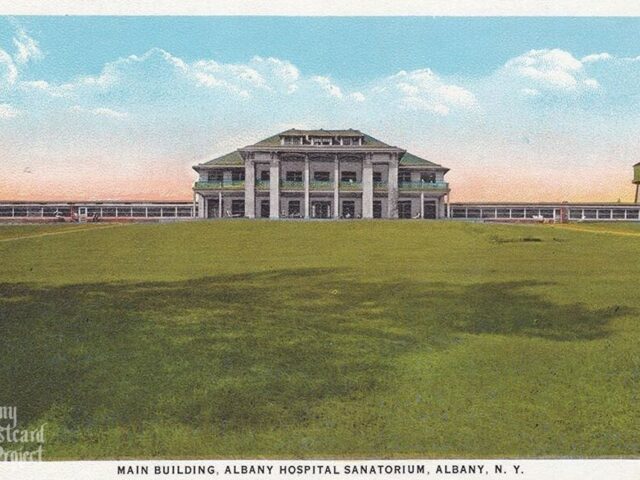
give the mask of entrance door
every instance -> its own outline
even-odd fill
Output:
[[[219,203],[218,199],[208,199],[207,206],[207,218],[218,218],[220,210],[219,209]]]
[[[398,216],[399,218],[408,219],[412,218],[411,211],[411,206],[412,202],[410,200],[406,201],[399,201],[398,204]]]
[[[269,218],[270,214],[270,201],[268,200],[262,200],[260,206],[260,214],[261,218]]]
[[[331,202],[327,201],[317,201],[319,202],[314,202],[312,206],[313,210],[313,214],[314,218],[330,218]]]
[[[429,219],[436,219],[436,206],[435,201],[425,201],[423,206],[424,210],[424,217],[422,218]]]

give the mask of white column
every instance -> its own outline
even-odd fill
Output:
[[[340,174],[339,161],[336,153],[334,160],[334,189],[333,212],[333,217],[337,219],[340,215],[339,214],[339,190]]]
[[[224,216],[223,207],[223,199],[222,192],[219,192],[218,195],[218,217],[221,218]]]
[[[309,218],[310,206],[310,173],[309,156],[305,154],[304,171],[304,218],[307,219]]]
[[[198,217],[201,218],[207,218],[207,214],[206,210],[205,199],[203,195],[198,193],[197,192],[195,197],[198,207]],[[195,208],[194,211],[195,213]]]
[[[278,157],[274,156],[271,160],[270,167],[270,219],[278,219],[280,215],[279,208],[280,210],[280,193],[279,189],[280,175],[280,162]]]
[[[389,163],[388,174],[388,218],[398,218],[398,154],[393,154]]]
[[[420,195],[420,218],[423,219],[424,219],[424,192],[421,192]]]
[[[366,154],[363,160],[362,183],[363,188],[362,195],[362,218],[369,219],[373,218],[373,177],[372,154]]]
[[[247,159],[245,162],[245,183],[244,187],[245,193],[245,216],[248,218],[255,218],[255,165],[253,159]]]

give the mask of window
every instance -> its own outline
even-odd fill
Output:
[[[233,171],[232,172],[232,181],[244,181],[245,179],[245,171],[243,170],[235,170]]]
[[[376,183],[380,183],[383,181],[382,178],[382,172],[373,172],[373,182]]]
[[[299,217],[301,212],[300,205],[300,201],[298,200],[290,200],[288,206],[288,215],[291,217]]]
[[[300,137],[285,137],[284,140],[284,145],[298,145],[302,144],[302,138]]]
[[[411,218],[411,211],[412,203],[409,199],[409,201],[399,201],[398,204],[398,214],[399,218],[405,218],[403,219]]]
[[[373,203],[373,218],[382,218],[382,201],[378,200],[374,200]]]
[[[398,174],[398,182],[400,183],[404,183],[411,182],[411,172],[407,171],[400,171]]]
[[[423,218],[428,219],[434,219],[437,217],[436,210],[436,206],[435,201],[430,201],[428,200],[423,202]]]
[[[317,181],[326,182],[330,181],[330,172],[322,171],[318,171],[314,172],[314,181]]]
[[[341,181],[344,182],[355,182],[357,178],[356,173],[355,171],[342,171],[341,174]]]
[[[346,138],[342,138],[342,144],[345,145],[360,145],[360,139],[358,138],[348,137]]]
[[[435,173],[428,173],[422,172],[420,177],[422,182],[429,183],[435,183],[436,181],[436,177]]]
[[[209,182],[222,182],[223,178],[223,174],[222,171],[210,171],[207,178]]]
[[[261,218],[268,218],[270,215],[270,201],[268,200],[262,200],[260,206],[261,204],[260,214]]]
[[[290,171],[286,172],[286,181],[291,182],[302,182],[303,180],[302,172],[300,171]]]
[[[342,202],[342,216],[345,218],[354,218],[355,216],[355,202],[353,201],[346,201],[346,200]]]
[[[268,170],[264,170],[260,172],[260,180],[263,181],[269,181],[270,179],[270,171]]]
[[[330,138],[312,138],[312,145],[332,145],[332,139]]]
[[[234,216],[244,216],[245,208],[245,201],[243,200],[232,200],[231,211],[231,215]]]

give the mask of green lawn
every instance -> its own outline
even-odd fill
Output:
[[[15,237],[0,244],[0,323],[2,338],[0,405],[17,405],[21,426],[47,424],[46,459],[266,457],[428,457],[637,456],[640,451],[640,231],[635,226],[616,224],[612,229],[634,235],[573,230],[545,225],[526,226],[414,221],[280,222],[238,221],[129,225],[37,237],[37,227],[1,227],[0,238]],[[607,230],[607,226],[574,224],[582,229]]]

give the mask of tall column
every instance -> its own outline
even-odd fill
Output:
[[[244,187],[245,191],[245,216],[248,218],[255,218],[255,165],[253,159],[247,159],[245,162],[245,183]]]
[[[309,218],[310,206],[310,173],[309,156],[305,154],[304,173],[304,218],[307,219]]]
[[[425,215],[424,208],[424,192],[421,192],[420,195],[420,218],[423,219],[424,219],[424,213]]]
[[[219,192],[218,195],[218,216],[219,218],[223,218],[224,214],[223,205],[223,197],[222,192]]]
[[[388,174],[388,218],[398,218],[398,154],[393,154],[389,163]]]
[[[205,198],[203,195],[198,193],[199,194],[196,194],[198,209],[198,217],[201,218],[207,218],[207,214]]]
[[[333,216],[336,220],[340,216],[339,211],[339,190],[340,174],[340,170],[338,157],[337,153],[334,158],[334,183]]]
[[[280,191],[279,187],[280,179],[280,161],[277,155],[272,157],[270,165],[270,219],[278,219],[280,215]]]
[[[362,184],[363,189],[362,194],[362,218],[369,219],[373,218],[373,175],[372,154],[365,154],[363,161]]]

